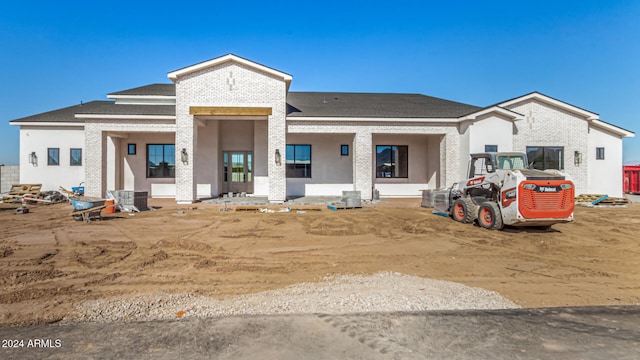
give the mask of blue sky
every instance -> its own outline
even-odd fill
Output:
[[[10,120],[93,100],[107,100],[105,94],[152,83],[168,83],[167,72],[229,53],[233,53],[293,75],[291,91],[328,91],[420,93],[480,106],[485,106],[536,91],[599,114],[601,119],[634,132],[640,132],[640,1],[547,1],[346,1],[249,1],[232,2],[210,1],[113,1],[105,2],[45,1],[5,2],[0,7],[0,66],[4,73],[0,87],[0,163],[7,165],[18,164],[18,127],[8,125]],[[640,138],[624,139],[624,160],[628,163],[640,163]]]

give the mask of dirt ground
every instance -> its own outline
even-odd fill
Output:
[[[430,209],[420,208],[420,199],[391,199],[386,203],[358,210],[331,211],[319,206],[299,206],[288,212],[265,213],[242,211],[221,212],[218,205],[197,204],[190,206],[178,205],[168,200],[150,200],[150,204],[161,209],[132,214],[122,213],[103,215],[103,220],[87,223],[72,220],[70,204],[31,205],[29,214],[15,214],[15,204],[0,204],[0,324],[31,324],[57,322],[84,300],[155,292],[190,293],[220,298],[275,289],[301,282],[315,282],[330,274],[370,274],[382,271],[392,271],[428,278],[452,281],[495,291],[524,307],[640,304],[640,205],[631,204],[624,208],[594,208],[576,207],[574,223],[554,225],[551,230],[508,228],[504,231],[490,231],[432,214]]]

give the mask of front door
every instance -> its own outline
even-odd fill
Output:
[[[223,151],[223,186],[224,192],[243,193],[253,193],[253,175],[252,170],[253,166],[252,161],[253,159],[251,151]]]

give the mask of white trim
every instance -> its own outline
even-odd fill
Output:
[[[536,99],[541,101],[566,110],[572,112],[585,118],[588,120],[597,120],[599,117],[599,115],[572,105],[549,97],[544,95],[537,92],[533,92],[533,93],[498,104],[497,105],[501,107],[505,107],[524,101],[531,99]]]
[[[154,96],[150,95],[136,96],[114,95],[109,95],[106,97],[117,100],[114,103],[121,105],[176,105],[176,96]]]
[[[216,58],[197,64],[190,66],[168,73],[168,78],[175,82],[178,77],[210,67],[229,61],[233,61],[272,75],[281,78],[286,82],[292,82],[292,76],[265,66],[239,57],[232,54],[228,54],[221,57]]]
[[[97,114],[76,114],[74,118],[85,119],[118,119],[141,120],[175,120],[177,116],[173,115],[119,115]]]
[[[177,96],[155,95],[116,95],[110,94],[106,97],[112,99],[124,99],[128,98],[135,99],[140,99],[153,100],[151,99],[164,100],[171,99],[175,100]]]
[[[614,125],[609,124],[599,120],[592,120],[591,123],[595,126],[604,129],[608,131],[626,138],[630,138],[635,137],[635,133],[625,130]]]
[[[523,119],[523,115],[511,110],[498,106],[492,106],[464,116],[459,118],[460,121],[464,121],[475,120],[477,117],[495,112],[501,115],[507,116],[515,121]]]
[[[11,122],[10,125],[17,126],[51,126],[72,127],[84,127],[84,122],[78,122],[74,123],[70,122]]]
[[[353,122],[415,122],[438,123],[456,123],[461,122],[456,118],[380,118],[358,117],[310,117],[292,116],[290,117],[286,117],[286,121],[330,121]]]

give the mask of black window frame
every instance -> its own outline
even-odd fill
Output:
[[[133,143],[129,143],[127,146],[127,154],[130,155],[136,155],[137,151],[137,144]]]
[[[47,165],[50,166],[59,166],[60,164],[60,149],[58,148],[47,148]],[[55,155],[53,158],[52,154],[52,151],[55,151]],[[53,161],[51,160],[55,160],[55,162]]]
[[[409,178],[409,168],[408,170],[409,162],[408,158],[409,156],[408,145],[376,145],[375,151],[376,153],[376,178]],[[385,166],[384,164],[384,159],[380,159],[380,154],[382,150],[379,148],[389,148],[391,153],[390,155],[388,169],[380,169]],[[402,163],[398,166],[392,159],[396,157],[392,154],[396,151],[401,151],[398,149],[403,149],[402,154],[399,154],[399,159]],[[400,166],[400,175],[396,175],[398,168]],[[384,165],[378,165],[382,163]]]
[[[540,170],[546,170],[550,169],[561,170],[565,169],[565,154],[564,146],[527,146],[526,148],[527,158],[532,168]],[[559,151],[561,154],[561,159],[557,160],[553,159],[551,155],[556,155]],[[554,167],[555,163],[559,166]],[[535,153],[535,157],[531,155]],[[539,159],[541,155],[542,159]]]
[[[484,144],[485,152],[498,152],[498,145]],[[492,147],[496,149],[495,150],[491,150]]]
[[[347,144],[342,144],[340,148],[341,154],[341,156],[349,156],[349,145]]]
[[[155,143],[153,144],[146,144],[146,178],[175,178],[175,144],[171,143],[161,144]],[[152,169],[150,166],[150,146],[162,146],[162,161],[157,164],[163,163],[168,164],[166,168],[162,169],[162,174],[152,174]],[[167,154],[166,148],[169,146],[173,147],[173,154]],[[167,159],[171,162],[166,161]]]
[[[605,147],[596,147],[596,160],[605,160]]]
[[[70,153],[69,151],[70,157],[70,166],[82,166],[82,148],[70,148]],[[74,162],[74,151],[78,151],[79,153],[78,161],[76,162]]]
[[[286,168],[286,178],[312,178],[312,148],[311,144],[286,144],[285,162]],[[308,163],[304,163],[305,159],[298,159],[297,153],[297,149],[301,149],[299,150],[302,151],[302,147],[308,147],[308,152],[309,156]]]

